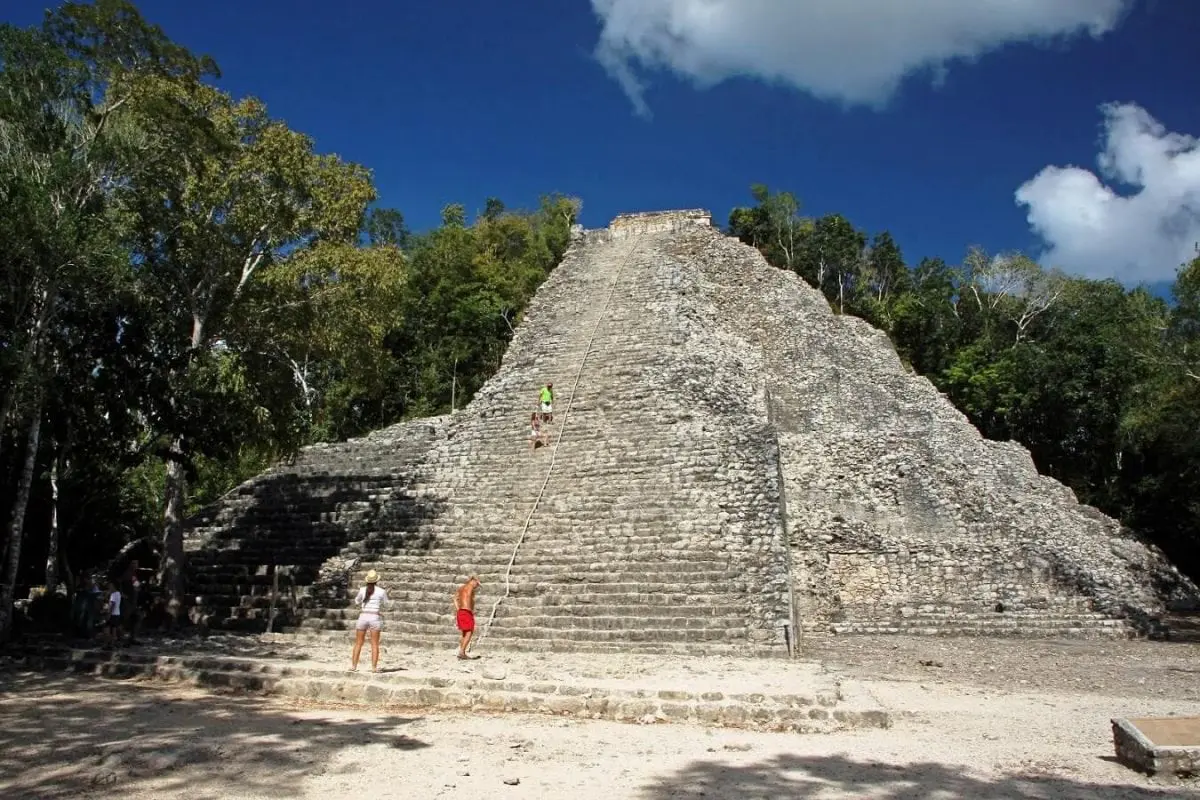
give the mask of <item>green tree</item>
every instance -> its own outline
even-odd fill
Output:
[[[772,193],[765,184],[753,184],[750,192],[757,205],[747,208],[735,208],[730,215],[728,229],[729,234],[761,250],[769,262],[781,268],[796,271],[800,262],[802,250],[811,232],[812,222],[799,216],[800,203],[796,196],[787,191]]]
[[[404,299],[407,269],[401,250],[390,244],[362,248],[339,242],[321,242],[281,261],[276,268],[264,273],[261,289],[248,303],[249,316],[259,321],[254,336],[257,357],[266,361],[257,369],[290,371],[301,406],[301,424],[305,440],[337,434],[328,426],[332,392],[342,396],[383,391],[391,359],[384,345],[389,334],[399,324],[398,311]]]
[[[0,304],[0,337],[6,344],[0,363],[0,440],[19,401],[24,399],[25,450],[8,532],[9,564],[0,598],[0,638],[9,632],[13,590],[19,569],[26,509],[35,476],[48,381],[70,367],[78,352],[63,347],[66,309],[103,301],[104,293],[89,295],[83,289],[109,286],[122,260],[113,258],[114,243],[125,223],[123,204],[127,167],[138,159],[140,143],[125,124],[138,82],[150,74],[174,80],[193,79],[211,66],[170,43],[159,29],[144,22],[133,6],[121,0],[102,0],[92,5],[68,3],[48,13],[41,29],[22,30],[0,25],[0,217],[17,226],[17,244],[0,246],[9,300]]]
[[[806,240],[799,256],[798,271],[811,285],[820,289],[832,305],[841,313],[853,308],[856,302],[856,291],[862,282],[861,276],[864,271],[866,235],[841,215],[833,214],[821,217],[813,224],[812,233]]]
[[[410,245],[413,236],[399,210],[387,208],[374,208],[367,215],[364,230],[367,241],[373,245],[390,245],[405,251]]]
[[[962,325],[958,310],[958,293],[953,269],[940,259],[924,258],[912,272],[909,290],[898,295],[891,307],[892,325],[890,333],[901,357],[919,373],[935,378],[948,368],[961,340]]]
[[[1200,257],[1181,268],[1172,289],[1175,304],[1166,317],[1160,349],[1147,349],[1143,356],[1151,371],[1150,377],[1140,388],[1125,417],[1122,428],[1130,443],[1123,460],[1129,521],[1136,526],[1154,533],[1154,538],[1185,572],[1200,576]]]
[[[903,295],[910,290],[912,281],[910,272],[904,261],[900,249],[890,234],[885,231],[875,236],[867,252],[862,271],[859,276],[861,283],[855,290],[856,307],[864,318],[891,334],[895,322],[894,306]]]
[[[246,313],[262,306],[263,276],[303,248],[324,243],[350,243],[357,235],[374,190],[364,168],[314,153],[311,140],[268,116],[264,105],[254,98],[238,101],[208,85],[153,78],[141,83],[134,107],[147,151],[136,176],[138,229],[134,243],[146,335],[163,368],[162,403],[155,410],[154,426],[167,438],[164,525],[160,577],[173,616],[181,611],[184,513],[194,456],[229,457],[248,442],[286,449],[300,444],[304,427],[296,422],[304,404],[296,392],[294,369],[269,369],[279,361],[272,352],[264,357],[258,338],[262,322]]]

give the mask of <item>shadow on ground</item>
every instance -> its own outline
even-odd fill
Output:
[[[1180,787],[1146,788],[1081,782],[1057,775],[1038,774],[1046,768],[1037,764],[1020,765],[1021,772],[989,780],[972,777],[953,767],[934,763],[920,763],[903,766],[841,757],[780,756],[742,767],[714,761],[698,761],[645,787],[639,797],[643,800],[681,800],[687,798],[738,798],[744,800],[785,798],[820,800],[829,797],[870,798],[874,800],[968,799],[973,800],[1139,800],[1182,797]]]
[[[253,697],[179,691],[164,692],[162,685],[0,670],[0,795],[8,800],[124,796],[142,792],[147,796],[186,796],[192,800],[218,799],[235,795],[286,797],[300,795],[304,779],[326,772],[339,750],[371,746],[392,759],[430,745],[403,733],[403,727],[419,718],[366,713],[361,721],[339,721],[295,712]]]

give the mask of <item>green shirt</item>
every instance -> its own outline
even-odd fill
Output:
[[[541,390],[540,397],[542,403],[552,403],[552,394],[551,390],[547,387],[543,387]]]

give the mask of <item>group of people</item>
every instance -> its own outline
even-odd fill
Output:
[[[554,395],[552,382],[547,382],[539,391],[540,412],[536,411],[531,414],[529,436],[531,444],[531,450],[536,450],[539,445],[545,446],[549,444],[549,437],[543,426],[550,424],[553,420],[553,405]]]
[[[389,601],[387,593],[378,583],[379,579],[377,571],[372,569],[365,575],[365,585],[360,588],[355,598],[355,605],[361,609],[355,627],[356,634],[351,659],[351,672],[357,671],[362,649],[369,634],[370,639],[372,672],[379,672],[380,638],[383,624],[382,613]],[[474,614],[476,594],[481,583],[478,577],[472,575],[465,583],[458,587],[454,594],[455,619],[460,638],[457,658],[461,660],[473,660],[479,657],[470,654],[469,649],[475,629],[475,618]]]
[[[92,637],[99,621],[103,618],[102,631],[102,641],[109,646],[117,645],[123,638],[127,644],[137,644],[136,635],[142,612],[142,582],[139,576],[140,569],[138,560],[132,560],[118,577],[109,579],[105,582],[106,590],[102,592],[99,582],[95,576],[82,575],[76,588],[73,611],[74,622],[77,634],[88,639]]]

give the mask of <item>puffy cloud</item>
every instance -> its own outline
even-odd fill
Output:
[[[733,76],[747,76],[790,85],[824,99],[878,107],[886,103],[904,77],[924,69],[937,81],[955,59],[973,59],[1009,43],[1089,33],[1098,37],[1114,28],[1132,0],[592,0],[592,7],[603,25],[596,55],[642,113],[648,113],[639,68],[667,68],[706,87]]]
[[[1179,266],[1195,256],[1195,246],[1200,240],[1200,139],[1169,131],[1141,107],[1131,104],[1111,104],[1103,107],[1105,144],[1098,158],[1099,174],[1074,166],[1048,166],[1019,188],[1015,195],[1016,203],[1027,208],[1030,226],[1045,242],[1048,248],[1041,258],[1046,264],[1091,277],[1114,277],[1127,284],[1172,280]],[[1101,179],[1131,187],[1131,192],[1121,196]]]

